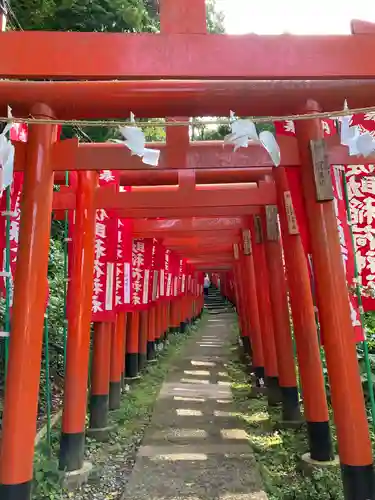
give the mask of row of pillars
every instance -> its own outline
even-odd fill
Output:
[[[33,475],[34,445],[36,430],[45,304],[53,190],[53,172],[51,165],[52,145],[57,140],[56,125],[34,124],[30,127],[26,149],[27,160],[22,197],[18,255],[16,272],[8,369],[6,381],[0,452],[0,500],[30,500]],[[78,179],[72,252],[71,273],[68,295],[68,331],[60,456],[60,469],[66,472],[76,471],[83,467],[91,332],[91,308],[93,284],[95,223],[95,191],[98,185],[97,172],[78,172]],[[167,331],[184,331],[187,324],[199,316],[203,308],[203,297],[184,296],[167,303],[160,303],[144,311],[117,315],[116,323],[97,323],[94,327],[90,402],[90,431],[100,439],[108,432],[108,409],[118,407],[122,387],[127,379],[134,380],[147,362],[151,362],[166,340]],[[30,111],[34,117],[48,119],[53,117],[52,111],[45,105],[37,105]]]
[[[243,232],[244,238],[242,251],[238,252],[235,267],[236,300],[244,349],[251,358],[257,387],[265,383],[270,406],[282,402],[282,424],[288,426],[299,425],[301,420],[290,321],[289,305],[292,317],[309,447],[309,453],[305,459],[320,466],[334,464],[327,399],[325,389],[315,311],[307,262],[299,231],[291,230],[290,205],[288,201],[289,188],[285,168],[274,168],[273,177],[277,192],[277,205],[281,237],[272,237],[272,228],[267,227],[267,209],[259,216],[254,216]],[[322,129],[319,120],[297,121],[296,130],[301,159],[302,179],[301,188],[304,198],[312,249],[312,256],[316,286],[316,299],[329,379],[334,420],[337,436],[339,461],[341,466],[345,500],[375,499],[372,450],[359,371],[345,275],[342,260],[333,201],[317,202],[313,167],[309,141],[322,138]],[[246,239],[247,229],[251,234],[251,249]],[[308,111],[317,111],[313,105]]]

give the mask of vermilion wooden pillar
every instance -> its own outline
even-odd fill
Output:
[[[178,300],[174,299],[170,301],[170,316],[171,332],[174,333],[178,333],[180,329],[180,325],[179,314],[180,313]]]
[[[169,325],[169,304],[167,303],[162,303],[163,315],[163,328],[164,338],[167,342],[168,341]]]
[[[297,122],[296,129],[302,167],[302,187],[308,219],[308,227],[311,238],[312,255],[316,282],[317,302],[324,341],[324,346],[331,389],[331,396],[337,433],[339,453],[343,477],[345,498],[359,500],[373,499],[375,495],[374,487],[372,451],[357,358],[345,275],[342,261],[337,224],[332,198],[323,195],[324,201],[318,201],[315,187],[314,170],[309,141],[323,139],[322,123],[317,119]],[[320,108],[315,102],[309,102],[306,108],[308,112],[314,112]]]
[[[240,268],[240,254],[239,256],[240,249],[238,244],[234,244],[234,276],[235,284],[236,304],[236,308],[238,316],[239,330],[240,337],[243,345],[245,355],[250,355],[250,348],[249,339],[247,333],[246,321],[245,316],[245,308],[244,297],[243,284],[241,279]]]
[[[180,327],[180,331],[183,333],[185,333],[187,328],[188,322],[188,317],[186,303],[185,296],[181,296],[179,300],[180,300],[181,308]]]
[[[149,311],[145,310],[140,313],[139,326],[139,348],[138,365],[140,371],[146,366],[147,360],[147,353],[148,331],[148,319]]]
[[[272,318],[272,311],[269,291],[270,289],[270,280],[267,267],[265,248],[265,237],[262,225],[261,217],[257,215],[250,219],[250,228],[252,235],[252,240],[254,264],[259,313],[262,335],[263,352],[265,364],[265,370],[268,400],[270,406],[276,405],[281,402],[281,394],[279,385],[278,370],[275,341],[274,330]]]
[[[2,433],[0,463],[0,497],[5,499],[30,500],[33,473],[33,460],[39,385],[45,304],[46,294],[48,258],[52,203],[53,177],[50,162],[52,145],[56,140],[56,127],[51,125],[30,125],[27,149],[27,167],[25,171],[21,208],[20,234],[17,265],[8,369],[6,381]],[[33,116],[46,119],[53,117],[51,109],[43,105],[37,105],[31,111]]]
[[[248,314],[251,331],[252,357],[252,364],[256,379],[256,384],[258,387],[262,385],[265,379],[264,360],[261,329],[259,315],[255,276],[253,255],[252,254],[250,230],[246,229],[243,232],[243,265],[244,263],[243,272],[247,277],[247,286],[246,307]]]
[[[282,395],[282,418],[285,424],[297,422],[301,420],[297,382],[294,359],[289,313],[286,282],[277,218],[277,206],[267,206],[262,214],[263,228],[265,236],[265,246],[268,271],[270,278],[270,298],[272,309],[275,342],[277,354],[279,381]]]
[[[163,306],[159,303],[157,303],[153,305],[153,311],[151,319],[152,321],[152,329],[154,338],[155,346],[155,350],[158,351],[162,350],[164,345],[160,330],[159,331],[160,313],[160,308]]]
[[[163,318],[164,310],[163,306],[161,303],[157,303],[155,307],[155,335],[158,340],[159,345],[162,347],[164,346],[165,337],[164,332]]]
[[[112,410],[120,408],[121,396],[121,389],[123,372],[124,354],[125,329],[126,315],[127,313],[121,312],[116,315],[116,321],[112,328],[111,351],[110,381],[109,388],[109,409]]]
[[[239,288],[241,307],[241,312],[242,338],[244,353],[248,358],[250,360],[252,357],[252,346],[251,337],[252,333],[250,316],[247,307],[249,299],[249,278],[248,274],[244,272],[244,261],[243,250],[242,245],[238,245],[240,257],[238,262],[236,263],[237,271],[237,275],[239,282]]]
[[[304,412],[307,423],[310,455],[313,460],[325,462],[332,458],[332,449],[328,411],[320,354],[313,302],[307,263],[291,199],[286,173],[283,167],[275,168],[273,174],[276,186],[278,207],[289,293],[292,312],[297,353],[304,405]]]
[[[124,333],[122,349],[122,360],[123,358],[122,367],[122,382],[123,388],[125,387],[125,383],[126,359],[126,352],[127,332],[127,326],[129,313],[123,312],[125,313],[120,313],[124,315]]]
[[[206,30],[206,9],[205,0],[189,0],[188,2],[184,1],[168,0],[160,0],[160,15],[161,31],[164,33],[204,33]]]
[[[111,353],[111,346],[113,323],[107,322],[97,322],[94,324],[93,345],[93,351],[91,367],[91,380],[90,409],[89,432],[91,436],[99,440],[108,438],[108,426],[109,393],[110,377]]]
[[[69,301],[69,307],[67,312],[68,326],[67,352],[66,359],[63,415],[59,466],[61,470],[71,471],[80,469],[83,465],[88,373],[90,342],[90,332],[94,259],[95,219],[95,211],[94,198],[98,180],[96,172],[79,172],[77,183],[76,208],[75,222],[73,232],[71,279],[68,292],[75,299]]]
[[[147,350],[147,359],[149,362],[155,360],[155,305],[152,305],[152,306],[149,311],[148,316],[148,329]]]
[[[128,315],[127,332],[126,340],[125,371],[126,378],[134,378],[138,376],[139,370],[138,362],[139,350],[139,311],[134,311]]]

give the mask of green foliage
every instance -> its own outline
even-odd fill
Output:
[[[12,7],[23,29],[32,30],[72,31],[121,32],[155,31],[158,23],[150,15],[143,0],[17,0],[13,0]]]
[[[247,381],[247,377],[238,363],[232,363],[227,367],[232,383],[232,390],[239,417],[245,422],[249,443],[254,451],[269,500],[343,500],[343,495],[341,477],[339,466],[315,471],[310,475],[304,474],[301,468],[300,461],[301,456],[308,451],[308,444],[305,429],[290,431],[276,431],[274,427],[276,414],[271,412],[265,399],[249,399],[250,386]]]
[[[110,413],[110,424],[115,428],[108,443],[99,443],[87,437],[86,444],[86,458],[94,464],[98,474],[104,463],[108,462],[112,464],[113,453],[121,453],[123,458],[118,464],[119,468],[123,468],[126,458],[127,451],[132,445],[136,447],[140,445],[143,435],[152,415],[153,408],[161,387],[170,367],[171,362],[191,335],[195,333],[197,326],[192,326],[184,335],[178,334],[169,335],[169,345],[158,355],[158,363],[148,365],[140,379],[123,398],[119,409]],[[56,457],[59,447],[59,431],[55,428],[52,435],[52,451],[45,445],[39,446],[34,458],[34,475],[33,500],[49,500],[67,498],[62,491],[61,477],[58,470],[58,463]],[[103,487],[99,481],[98,488]]]
[[[49,451],[46,447],[42,447],[35,453],[34,460],[34,475],[33,498],[40,500],[54,500],[60,498],[61,486],[61,477],[59,473],[57,460],[51,457]]]
[[[224,13],[217,8],[217,4],[216,0],[206,0],[207,20],[207,28],[208,32],[220,34],[225,32],[224,22],[225,18]]]

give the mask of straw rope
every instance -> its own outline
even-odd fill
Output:
[[[35,124],[49,124],[92,127],[102,126],[103,127],[133,126],[135,125],[141,128],[154,127],[194,126],[211,125],[230,125],[233,120],[228,119],[212,120],[205,120],[199,121],[195,120],[189,121],[174,121],[169,119],[168,121],[139,121],[131,122],[128,120],[71,120],[51,119],[37,118],[31,116],[26,118],[16,117],[0,117],[0,122],[12,123]],[[264,123],[290,120],[295,121],[307,120],[318,118],[322,119],[326,118],[337,118],[354,114],[363,113],[375,113],[375,106],[367,107],[325,112],[318,112],[302,114],[296,114],[280,116],[254,117],[247,117],[255,123]]]

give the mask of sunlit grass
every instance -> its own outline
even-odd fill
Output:
[[[266,398],[250,398],[251,387],[248,382],[248,376],[239,362],[234,361],[226,366],[229,376],[238,418],[245,422],[245,426],[248,436],[248,441],[254,452],[259,465],[265,488],[269,500],[343,500],[341,477],[339,469],[320,470],[315,472],[310,476],[306,476],[301,473],[299,465],[301,456],[308,451],[308,444],[305,429],[290,431],[276,431],[273,424],[279,416],[278,410],[269,412]],[[232,334],[236,337],[236,328]],[[333,438],[335,441],[335,435],[333,431]]]

